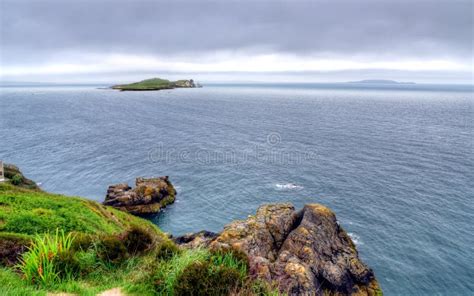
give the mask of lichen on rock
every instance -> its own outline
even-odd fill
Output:
[[[136,187],[132,188],[125,183],[113,185],[109,186],[104,203],[104,204],[132,214],[139,215],[153,214],[157,213],[163,208],[175,201],[176,192],[167,175],[163,177],[151,178],[136,178]]]
[[[339,224],[334,213],[326,207],[319,204],[308,204],[298,213],[290,203],[264,205],[260,207],[255,216],[251,216],[245,220],[234,221],[227,225],[221,233],[215,237],[205,240],[205,245],[213,249],[234,249],[247,255],[249,260],[249,271],[251,276],[277,285],[280,291],[289,295],[377,295],[382,293],[372,270],[365,265],[358,257],[358,253],[353,242]],[[202,240],[192,241],[193,236],[189,236],[185,243],[189,246],[199,247]]]

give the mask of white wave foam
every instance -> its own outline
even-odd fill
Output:
[[[348,233],[349,237],[351,238],[355,245],[363,245],[363,243],[358,235],[353,233]]]
[[[275,187],[280,190],[297,190],[305,188],[303,186],[292,183],[288,183],[280,184],[282,183],[279,183],[275,184]]]

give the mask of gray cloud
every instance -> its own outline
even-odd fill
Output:
[[[143,1],[20,1],[1,0],[1,56],[3,65],[15,65],[55,59],[63,52],[155,54],[165,56],[193,55],[198,58],[201,53],[211,54],[222,50],[241,51],[252,53],[265,52],[287,53],[303,56],[341,56],[429,58],[453,58],[472,63],[473,49],[473,29],[472,1],[256,1],[223,1],[215,2],[179,1],[175,2]]]

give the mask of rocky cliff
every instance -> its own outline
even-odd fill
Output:
[[[104,204],[132,214],[140,215],[153,214],[158,212],[163,208],[175,201],[176,192],[167,175],[163,177],[151,178],[136,178],[136,187],[132,189],[128,184],[124,183],[109,186],[104,203]]]
[[[214,234],[206,231],[175,238],[175,242],[189,248],[202,247],[208,247],[212,249],[232,249],[245,253],[248,257],[251,276],[255,277],[277,286],[280,291],[289,295],[381,295],[382,293],[373,272],[360,259],[354,243],[339,224],[333,212],[324,206],[317,204],[306,205],[301,211],[296,211],[292,204],[272,204],[259,207],[255,216],[250,216],[247,220],[235,221],[226,226],[220,234]]]
[[[28,189],[36,190],[40,190],[39,186],[33,181],[25,177],[18,167],[12,164],[6,164],[5,162],[4,167],[4,177],[16,186]]]

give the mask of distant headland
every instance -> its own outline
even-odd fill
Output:
[[[129,84],[123,84],[111,86],[111,88],[123,91],[152,91],[168,89],[181,88],[190,88],[203,87],[199,84],[195,83],[193,79],[185,80],[170,81],[165,79],[157,78],[152,78]]]
[[[376,79],[372,80],[351,81],[347,83],[352,83],[369,84],[416,84],[413,82],[400,82],[392,80],[387,80]]]

